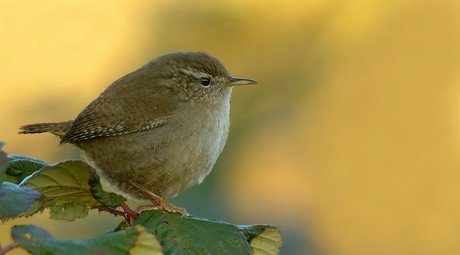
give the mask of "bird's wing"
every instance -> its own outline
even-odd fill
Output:
[[[152,129],[166,124],[177,102],[170,94],[170,91],[161,90],[159,91],[147,84],[142,84],[142,76],[135,81],[128,76],[117,81],[108,88],[79,114],[72,124],[69,131],[62,138],[60,143],[78,143],[90,139],[101,137],[118,136],[141,131]]]
[[[82,118],[77,118],[73,123],[69,131],[61,138],[61,143],[75,143],[94,138],[101,137],[118,136],[155,128],[163,125],[168,122],[168,117],[158,117],[154,119],[138,119],[125,116],[125,118],[119,118],[123,116],[105,115],[97,115],[93,116],[86,116]]]

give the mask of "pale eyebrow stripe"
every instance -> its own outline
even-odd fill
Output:
[[[210,75],[206,73],[200,72],[195,71],[190,69],[181,68],[180,70],[182,73],[190,75],[198,79],[199,78],[204,76],[206,77],[210,77]]]

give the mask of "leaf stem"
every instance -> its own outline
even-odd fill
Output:
[[[18,247],[19,243],[18,242],[14,242],[10,244],[3,248],[0,247],[0,255],[3,255],[17,247]]]
[[[124,202],[122,202],[118,205],[124,210],[122,211],[116,210],[116,209],[104,206],[101,206],[95,207],[100,211],[98,212],[103,211],[108,212],[114,215],[115,216],[120,216],[124,217],[127,223],[131,225],[134,220],[138,217],[138,213],[129,208],[129,206]]]

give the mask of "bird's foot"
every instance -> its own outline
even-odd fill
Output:
[[[182,215],[183,216],[187,216],[189,215],[185,209],[183,208],[177,207],[167,201],[163,199],[163,201],[161,204],[143,205],[137,207],[136,211],[140,212],[148,210],[157,210],[165,212],[178,213]]]
[[[149,199],[152,203],[152,205],[147,205],[139,206],[137,209],[139,212],[152,209],[159,210],[165,212],[179,213],[183,216],[187,216],[189,215],[185,209],[183,208],[177,207],[172,204],[162,197],[150,191],[142,186],[132,182],[130,183],[135,186],[145,193],[148,197]]]

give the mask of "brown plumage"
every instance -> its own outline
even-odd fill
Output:
[[[200,183],[210,171],[222,150],[226,141],[229,125],[229,107],[232,86],[257,83],[253,80],[232,78],[220,62],[206,53],[196,52],[177,52],[161,56],[151,61],[139,69],[115,81],[79,114],[75,120],[55,123],[45,123],[25,125],[21,127],[23,134],[49,132],[58,135],[61,139],[61,143],[70,143],[83,150],[90,164],[113,186],[129,196],[142,199],[151,198],[145,189],[163,198],[173,196],[196,183]]]

